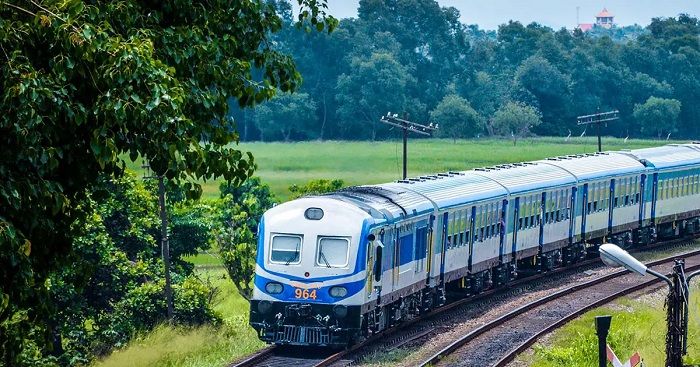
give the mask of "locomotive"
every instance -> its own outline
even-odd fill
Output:
[[[507,286],[508,282],[521,275],[548,271],[556,267],[577,262],[596,252],[600,244],[610,242],[625,248],[647,245],[657,240],[697,234],[700,230],[700,142],[643,149],[562,156],[542,160],[428,175],[384,184],[352,187],[323,195],[304,197],[273,207],[265,213],[259,223],[253,297],[250,302],[250,325],[257,330],[259,338],[268,343],[342,348],[446,303],[448,298],[472,295],[490,288]]]

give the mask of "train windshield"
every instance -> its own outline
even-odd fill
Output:
[[[274,263],[281,263],[286,265],[293,264],[298,264],[300,261],[300,255],[302,239],[301,236],[289,235],[274,235],[272,240],[270,260]]]
[[[349,242],[347,238],[329,237],[319,237],[318,250],[316,263],[318,266],[333,267],[345,267],[348,262],[348,256]]]

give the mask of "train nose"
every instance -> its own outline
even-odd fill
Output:
[[[285,313],[287,317],[298,317],[302,318],[309,317],[311,314],[312,308],[311,304],[290,304],[285,307]]]

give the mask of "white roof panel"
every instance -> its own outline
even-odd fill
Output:
[[[548,164],[559,167],[569,172],[573,175],[580,181],[585,181],[617,175],[640,173],[646,171],[645,166],[635,159],[627,155],[614,152],[605,152],[601,153],[575,155],[550,158],[537,162]]]
[[[687,144],[679,145],[673,144],[659,147],[632,150],[628,152],[623,152],[623,154],[627,154],[639,160],[643,163],[647,165],[658,169],[662,169],[670,167],[678,167],[690,165],[700,165],[700,145],[696,144]]]

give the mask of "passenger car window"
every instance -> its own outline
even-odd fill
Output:
[[[348,262],[348,256],[349,242],[347,238],[329,237],[319,237],[318,248],[316,259],[316,265],[327,267],[345,267]]]
[[[273,263],[279,263],[288,265],[291,264],[296,264],[300,263],[300,256],[302,240],[302,236],[292,235],[273,235],[271,245],[270,261]]]

